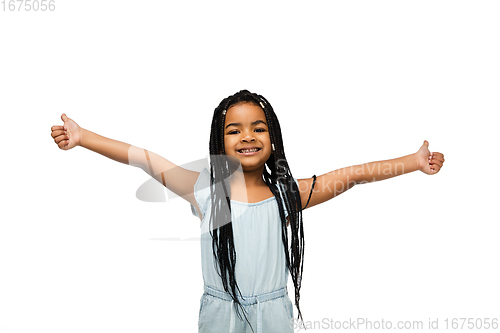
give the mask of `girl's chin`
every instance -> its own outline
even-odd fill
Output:
[[[237,168],[240,166],[247,168],[255,169],[257,167],[261,166],[265,164],[265,160],[260,166],[261,159],[259,159],[260,154],[256,154],[254,155],[247,156],[243,155],[225,155],[228,159],[228,163],[231,164],[232,169],[233,168]]]

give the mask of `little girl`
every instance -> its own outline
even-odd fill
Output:
[[[76,146],[84,147],[114,160],[141,168],[169,189],[189,202],[194,215],[200,218],[202,231],[201,242],[202,267],[205,291],[200,300],[199,332],[247,332],[249,327],[253,332],[293,332],[293,307],[286,288],[289,273],[293,279],[295,304],[301,321],[302,316],[299,304],[304,252],[304,236],[301,210],[326,202],[357,184],[382,180],[419,170],[428,175],[438,174],[444,162],[444,155],[437,152],[429,153],[427,140],[416,153],[390,160],[374,162],[344,168],[306,179],[294,179],[285,156],[279,122],[269,102],[263,96],[243,90],[222,101],[214,111],[210,136],[210,169],[205,168],[200,172],[186,170],[152,152],[101,136],[80,127],[72,120],[62,113],[63,126],[52,126],[52,137],[60,149],[68,150]]]

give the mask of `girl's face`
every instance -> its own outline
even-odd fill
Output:
[[[265,114],[261,107],[247,103],[232,106],[227,110],[225,119],[224,130],[224,134],[225,154],[231,156],[235,157],[239,160],[244,171],[253,171],[263,167],[265,163],[269,158],[272,152],[270,138]],[[242,149],[253,149],[250,151],[242,151]]]

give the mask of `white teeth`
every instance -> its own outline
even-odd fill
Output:
[[[240,150],[240,152],[244,153],[255,152],[259,150],[257,149],[242,149],[244,150]]]

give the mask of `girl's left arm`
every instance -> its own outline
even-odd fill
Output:
[[[418,152],[395,159],[372,162],[348,167],[332,171],[317,177],[307,208],[311,207],[329,200],[353,187],[354,185],[378,181],[387,179],[404,174],[419,170],[429,175],[433,175],[438,173],[442,167],[444,162],[444,154],[437,152],[430,152],[428,148],[428,141],[424,141]],[[297,179],[301,196],[302,206],[305,206],[311,192],[313,178],[306,179]]]

